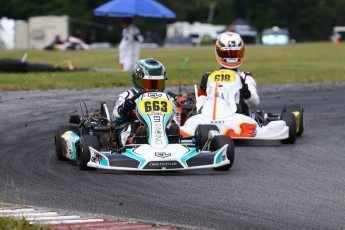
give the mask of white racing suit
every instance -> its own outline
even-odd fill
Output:
[[[129,138],[133,137],[135,134],[139,126],[140,126],[140,122],[136,116],[135,111],[135,110],[131,111],[127,114],[125,116],[121,116],[118,111],[119,111],[119,107],[124,103],[126,99],[129,99],[133,97],[136,93],[137,92],[132,89],[121,94],[116,98],[115,102],[115,106],[111,117],[116,126],[120,126],[119,137],[119,141],[122,146],[123,146],[127,143],[128,143]],[[176,106],[174,102],[173,103],[173,98],[169,97],[172,103],[170,104],[174,107],[172,109],[174,114],[173,121],[173,123],[177,123],[180,127],[180,115]]]
[[[201,86],[198,91],[199,97],[197,98],[196,105],[197,112],[199,112],[207,99],[211,99],[214,97],[215,93],[221,93],[219,92],[215,92],[215,90],[221,90],[218,88],[216,89],[216,82],[212,82],[211,78],[209,76],[213,74],[211,73],[210,73],[203,76],[204,85],[206,80],[207,81],[206,86],[206,90],[205,90],[205,86],[203,87]],[[249,108],[253,108],[258,106],[259,104],[259,97],[257,93],[256,83],[254,79],[250,73],[248,72],[244,72],[236,71],[236,74],[240,76],[242,80],[242,83],[244,83],[248,85],[248,90],[250,91],[251,95],[248,99],[242,99],[244,102],[248,107]],[[240,90],[236,95],[236,102],[237,104],[241,104],[240,100],[241,100],[240,94]],[[226,90],[226,86],[227,82],[223,80],[222,85],[222,90]],[[226,70],[229,71],[234,71],[232,70]],[[200,89],[200,88],[204,88],[204,89]],[[247,108],[243,108],[244,110]],[[225,70],[227,69],[222,69]]]
[[[119,62],[122,66],[123,67],[122,71],[131,71],[133,68],[140,55],[140,45],[144,40],[144,39],[140,32],[138,28],[132,24],[122,30],[122,39],[119,45]]]

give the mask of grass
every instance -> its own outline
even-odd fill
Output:
[[[0,229],[5,230],[33,230],[50,229],[48,228],[43,228],[40,226],[35,224],[31,224],[23,218],[2,217],[0,217],[0,218]]]
[[[321,82],[345,82],[345,44],[336,45],[330,42],[320,42],[318,43],[303,43],[287,46],[273,46],[251,45],[246,46],[244,63],[239,70],[252,72],[258,84],[302,83]],[[84,88],[130,86],[131,82],[131,72],[115,72],[75,71],[73,72],[50,72],[42,73],[38,72],[26,73],[0,73],[0,91],[17,90],[52,89],[67,88]],[[168,86],[178,85],[179,81],[184,85],[191,85],[199,82],[204,72],[211,71],[220,67],[215,59],[213,46],[202,47],[142,49],[141,58],[153,57],[162,62],[166,66],[168,77]],[[21,59],[26,51],[28,54],[28,62],[33,63],[40,63],[55,64],[70,60],[76,65],[82,68],[110,68],[114,70],[118,65],[118,49],[102,49],[83,51],[47,51],[29,50],[1,51],[1,58],[12,58]],[[189,60],[187,68],[182,68],[182,62],[187,56]]]

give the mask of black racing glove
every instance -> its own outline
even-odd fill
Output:
[[[120,106],[118,108],[118,113],[122,116],[124,116],[129,112],[134,109],[135,109],[136,105],[134,101],[131,99],[126,99],[124,103]]]
[[[245,99],[249,99],[251,97],[251,93],[248,88],[248,85],[245,83],[243,83],[243,86],[241,90],[240,89],[242,96],[243,94],[243,98]]]
[[[206,72],[202,77],[201,79],[200,88],[202,90],[205,92],[206,92],[207,86],[208,76],[209,78],[210,72]]]

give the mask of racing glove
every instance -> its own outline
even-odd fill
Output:
[[[207,86],[208,76],[209,78],[210,72],[206,72],[202,77],[200,85],[200,89],[205,92],[206,92]]]
[[[120,106],[118,108],[118,112],[121,116],[125,116],[128,112],[134,109],[135,109],[136,105],[134,101],[131,99],[126,99],[124,103]]]
[[[248,88],[248,85],[245,83],[243,83],[243,86],[241,90],[240,91],[243,96],[244,99],[249,99],[251,97],[251,93]]]

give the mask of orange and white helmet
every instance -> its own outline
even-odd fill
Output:
[[[240,35],[236,33],[230,32],[226,32],[221,34],[220,34],[217,39],[215,46],[215,50],[216,58],[219,64],[224,67],[226,68],[235,69],[239,67],[242,63],[244,58],[244,43]]]

